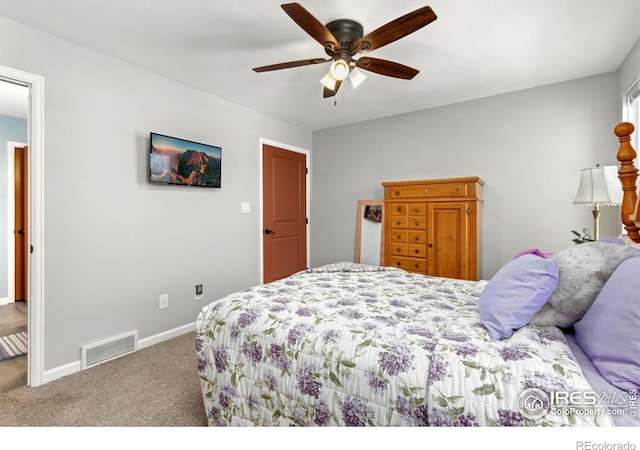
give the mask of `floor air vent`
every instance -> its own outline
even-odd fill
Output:
[[[82,370],[116,358],[135,351],[137,348],[137,331],[133,331],[97,342],[89,345],[82,346]]]

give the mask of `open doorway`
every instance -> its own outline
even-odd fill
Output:
[[[0,65],[0,88],[18,87],[22,94],[22,102],[11,101],[6,89],[0,91],[0,104],[4,108],[19,103],[22,110],[22,122],[26,122],[26,135],[15,137],[4,136],[0,125],[0,171],[4,170],[5,177],[0,178],[6,180],[11,176],[15,179],[15,165],[16,159],[21,166],[19,174],[24,190],[22,224],[9,223],[8,213],[4,217],[0,212],[0,245],[12,242],[15,250],[16,246],[25,250],[18,257],[22,259],[16,264],[15,255],[9,258],[8,251],[3,252],[5,264],[0,263],[0,288],[6,286],[6,292],[0,290],[0,307],[9,306],[9,286],[12,285],[11,299],[13,305],[21,305],[23,309],[17,312],[19,319],[14,315],[7,322],[23,321],[26,309],[26,322],[24,326],[27,331],[26,378],[26,384],[30,386],[38,386],[46,382],[44,370],[44,320],[43,316],[44,296],[44,212],[43,204],[44,190],[44,78],[38,75]],[[13,181],[2,183],[5,189],[0,189],[1,203],[7,206],[9,197],[7,185],[15,186]],[[4,110],[0,114],[0,118],[10,121],[10,117],[20,117],[20,113]],[[15,280],[16,265],[22,266],[19,270],[22,277],[21,287],[16,291]],[[9,274],[10,262],[13,262],[13,274]],[[22,240],[13,240],[16,231]],[[24,383],[24,373],[19,382]],[[16,151],[23,152],[16,158]],[[13,160],[8,168],[10,156]],[[11,211],[15,213],[13,205]]]
[[[0,250],[0,393],[28,384],[28,291],[27,286],[28,266],[28,130],[29,88],[21,84],[4,81],[0,81],[0,169],[0,179],[7,181],[0,184],[0,196],[3,200],[0,204]]]

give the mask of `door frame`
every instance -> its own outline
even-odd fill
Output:
[[[259,208],[259,223],[260,243],[259,258],[260,282],[264,284],[264,226],[263,222],[264,200],[263,177],[263,146],[267,145],[298,153],[305,154],[307,171],[306,196],[306,217],[310,219],[306,226],[306,265],[310,268],[311,253],[310,242],[311,218],[310,220],[311,202],[311,155],[309,150],[304,149],[264,138],[259,138],[259,199],[260,203]]]
[[[28,256],[27,283],[28,299],[28,371],[27,382],[29,386],[38,386],[43,384],[44,372],[44,282],[45,278],[44,261],[44,112],[44,77],[5,66],[0,65],[0,80],[22,85],[29,88],[29,103],[27,144],[29,148],[28,162],[29,172],[28,176],[29,210],[28,218],[29,230],[29,245],[34,249]]]
[[[7,216],[8,222],[7,235],[8,243],[7,241],[8,275],[8,295],[7,299],[8,303],[15,303],[15,241],[14,237],[15,219],[15,195],[14,176],[15,148],[27,147],[27,143],[11,141],[7,141],[7,189],[8,193],[7,204],[8,213]]]

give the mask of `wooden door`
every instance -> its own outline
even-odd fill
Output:
[[[427,243],[427,255],[428,265],[427,274],[440,277],[463,279],[467,277],[465,263],[467,257],[465,253],[468,246],[468,219],[466,202],[434,202],[428,204],[428,217],[429,221]]]
[[[28,147],[15,147],[14,168],[15,194],[15,215],[14,230],[15,252],[15,300],[27,300],[27,270],[28,246]]]
[[[306,177],[307,179],[306,156],[307,155],[263,144],[263,265],[264,269],[263,278],[265,283],[283,278],[306,268],[307,256]]]

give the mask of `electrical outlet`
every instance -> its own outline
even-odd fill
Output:
[[[197,300],[202,299],[203,295],[203,285],[201,284],[199,284],[195,286],[195,300]]]
[[[168,294],[163,294],[159,296],[159,309],[163,309],[168,308],[169,297]]]

